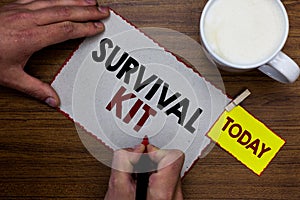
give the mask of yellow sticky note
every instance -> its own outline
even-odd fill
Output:
[[[241,107],[239,105],[230,112],[224,112],[209,132],[208,136],[220,146],[231,154],[254,172],[258,175],[262,175],[261,174],[275,156],[285,143],[285,141],[273,132],[261,122]]]

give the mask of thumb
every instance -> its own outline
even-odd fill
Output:
[[[5,85],[11,88],[18,90],[27,94],[39,100],[44,102],[50,106],[53,107],[58,107],[60,103],[59,98],[57,94],[53,88],[48,84],[41,81],[40,80],[29,75],[22,70],[14,70],[14,72],[10,74],[8,80]]]
[[[173,166],[173,168],[178,165],[177,169],[178,167],[179,171],[182,167],[185,157],[183,152],[179,150],[163,150],[156,147],[150,144],[147,147],[148,152],[150,157],[152,161],[156,162],[158,165],[158,170],[160,170],[171,165]]]
[[[132,173],[133,171],[134,166],[139,160],[145,149],[145,147],[142,143],[134,148],[122,149],[115,151],[114,154],[112,162],[112,168],[123,172]]]

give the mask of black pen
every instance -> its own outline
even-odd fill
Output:
[[[138,173],[136,179],[136,200],[146,200],[147,198],[147,194],[148,186],[149,182],[150,172],[144,172],[142,173]]]
[[[154,168],[154,164],[153,162],[147,154],[146,155],[147,151],[146,149],[144,153],[141,157],[138,163],[135,168],[137,172],[141,171],[141,173],[137,173],[136,176],[136,200],[146,200],[147,198],[147,191],[149,182],[149,178],[151,174],[151,172]],[[147,136],[146,135],[142,142],[143,146],[144,144],[146,148],[149,143],[149,140]]]

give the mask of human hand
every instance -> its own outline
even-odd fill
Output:
[[[35,52],[47,46],[72,39],[91,36],[100,33],[104,30],[104,26],[99,20],[103,19],[109,16],[109,12],[107,8],[99,7],[98,9],[96,5],[96,0],[20,0],[6,5],[0,8],[0,19],[1,23],[0,30],[0,85],[12,88],[28,94],[44,102],[53,107],[59,106],[59,99],[53,88],[49,85],[31,76],[24,72],[24,68],[30,56]]]
[[[184,160],[184,155],[181,151],[177,150],[159,150],[158,148],[148,144],[147,149],[148,153],[151,160],[158,164],[158,170],[156,173],[152,173],[149,179],[149,183],[147,195],[147,200],[182,200],[183,198],[182,190],[181,185],[181,178],[180,174],[183,166]]]
[[[132,149],[122,149],[115,152],[113,157],[111,174],[109,182],[109,187],[104,200],[114,200],[122,198],[122,200],[135,200],[136,185],[135,181],[132,176],[132,175],[134,169],[134,165],[137,164],[142,154],[145,150],[145,145],[141,144]]]
[[[149,183],[147,193],[147,200],[182,200],[183,198],[181,186],[181,180],[180,173],[183,165],[184,159],[184,155],[181,151],[177,150],[160,150],[152,145],[148,145],[147,147],[148,154],[150,158],[153,162],[157,163],[157,171],[151,174],[149,179]],[[136,165],[145,149],[145,146],[142,144],[133,149],[121,150],[117,151],[114,155],[111,175],[109,183],[109,187],[106,195],[105,200],[111,200],[118,199],[122,198],[122,200],[135,200],[136,185],[136,181],[134,180],[132,175],[135,163]]]

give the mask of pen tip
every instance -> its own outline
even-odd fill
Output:
[[[142,143],[145,147],[146,146],[149,144],[149,140],[147,135],[146,135],[143,140]]]

